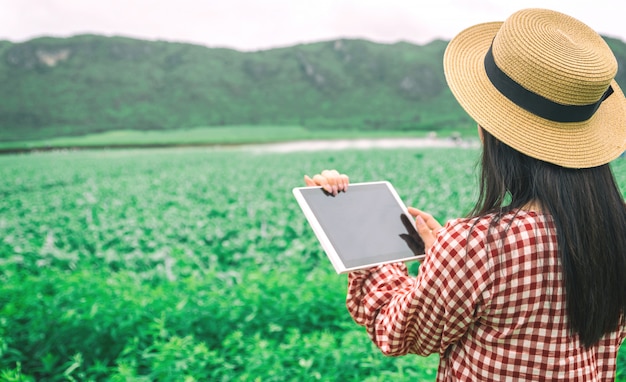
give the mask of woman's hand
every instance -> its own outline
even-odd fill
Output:
[[[424,242],[424,244],[426,251],[432,246],[438,234],[442,227],[433,216],[429,214],[418,209],[412,207],[408,207],[408,211],[412,216],[416,217],[416,227],[417,231]]]
[[[346,174],[341,174],[336,170],[325,170],[318,174],[314,175],[312,178],[307,175],[304,176],[304,179],[307,186],[320,186],[327,192],[333,195],[337,195],[338,192],[343,191],[347,191],[349,182],[349,178]]]

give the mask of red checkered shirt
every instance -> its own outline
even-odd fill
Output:
[[[474,219],[457,219],[446,224],[421,265],[417,277],[409,277],[405,264],[392,264],[349,273],[347,308],[357,323],[366,327],[368,334],[384,354],[397,356],[412,353],[426,355],[437,352],[441,356],[437,381],[555,380],[572,381],[612,381],[615,377],[617,352],[626,334],[626,328],[606,335],[594,347],[584,348],[576,335],[570,333],[565,305],[565,295],[553,221],[549,216],[534,212],[521,211],[505,215],[495,226],[489,228],[493,215]],[[492,237],[503,230],[507,233],[503,239]]]

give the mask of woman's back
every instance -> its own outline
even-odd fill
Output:
[[[466,273],[474,273],[472,291],[478,283],[484,285],[480,303],[469,307],[474,311],[473,320],[463,337],[449,348],[445,355],[442,373],[457,379],[468,373],[476,380],[494,380],[495,375],[524,380],[542,379],[555,380],[583,380],[587,381],[611,379],[615,372],[615,354],[625,334],[612,333],[590,348],[585,348],[568,325],[565,292],[554,224],[550,216],[535,212],[517,211],[503,216],[493,225],[494,214],[482,218],[457,220],[445,228],[440,239],[433,247],[433,264],[421,271],[426,273],[441,267],[467,281]],[[476,299],[460,295],[459,302],[463,306]],[[469,241],[452,239],[467,234],[468,229],[473,230]],[[442,286],[451,293],[459,289],[453,283]],[[460,261],[448,258],[452,254],[469,257]],[[455,243],[459,252],[452,248],[450,243]]]

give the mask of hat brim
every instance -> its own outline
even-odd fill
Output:
[[[502,142],[531,157],[565,167],[574,168],[584,168],[595,167],[609,162],[618,157],[625,150],[626,136],[626,100],[622,91],[616,82],[612,81],[614,93],[604,101],[593,116],[588,120],[581,122],[556,122],[539,117],[521,108],[506,98],[491,84],[484,67],[484,58],[502,22],[492,22],[473,26],[461,32],[449,43],[444,56],[444,72],[451,91],[459,103],[476,122]]]

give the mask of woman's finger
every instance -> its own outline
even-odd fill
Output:
[[[430,248],[434,242],[442,227],[436,219],[432,215],[418,209],[409,206],[408,211],[412,216],[416,217],[416,228],[420,236],[424,242],[426,249]]]
[[[306,186],[316,186],[315,182],[307,175],[304,175],[304,178]]]
[[[312,178],[307,175],[304,175],[304,179],[306,186],[322,186],[322,188],[326,191],[330,193],[332,192],[332,187],[330,186],[325,178],[318,174],[317,174]]]
[[[338,189],[338,191],[347,191],[349,182],[349,178],[346,174],[342,174],[340,173],[336,170],[329,170],[328,176],[333,180]]]
[[[304,179],[306,186],[322,186],[326,191],[331,192],[332,192],[332,186],[329,184],[328,179],[319,174],[315,174],[312,178],[307,175],[304,175]]]
[[[434,231],[438,232],[442,227],[440,223],[430,214],[413,207],[408,207],[408,211],[411,215],[415,217],[420,216],[431,230]]]
[[[337,194],[333,190],[332,184],[330,184],[329,180],[325,177],[319,174],[317,174],[312,178],[315,184],[315,185],[320,186],[327,192],[333,194]]]
[[[327,179],[328,183],[332,188],[333,192],[332,190],[333,195],[335,195],[340,191],[344,191],[343,182],[341,179],[341,176],[338,171],[333,169],[334,170],[326,170],[322,171],[321,175]]]
[[[428,250],[433,244],[436,238],[433,232],[424,220],[419,214],[416,218],[416,229],[418,233],[422,239],[424,243],[425,249]]]
[[[341,183],[343,186],[343,190],[344,192],[348,190],[349,181],[349,177],[345,174],[341,174],[340,177]]]
[[[304,176],[305,184],[308,186],[321,186],[325,191],[334,195],[341,191],[347,191],[349,182],[349,178],[346,174],[341,174],[336,170],[324,170],[319,174],[315,174],[312,178],[307,175]]]

